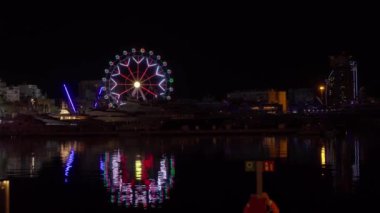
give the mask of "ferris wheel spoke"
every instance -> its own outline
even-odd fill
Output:
[[[109,79],[113,82],[114,85],[110,88],[111,91],[117,87],[118,85],[116,81],[112,78]]]
[[[142,90],[139,90],[140,93],[142,98],[143,98],[144,101],[148,100],[147,99]]]
[[[128,60],[127,64],[121,63],[120,61],[120,65],[125,67],[129,67],[130,62],[130,58],[128,58]]]
[[[154,63],[152,64],[150,64],[149,59],[149,58],[146,59],[147,65],[148,67],[152,67],[158,65]]]
[[[135,88],[133,87],[130,88],[125,90],[119,94],[120,96],[128,92],[133,89]]]
[[[140,82],[142,80],[149,68],[149,66],[147,66],[140,78]]]
[[[136,78],[135,77],[133,74],[133,73],[130,67],[128,66],[127,68],[130,74],[134,80],[134,82]]]
[[[138,89],[137,88],[134,88],[133,92],[132,90],[132,96],[135,97]]]
[[[165,79],[162,79],[158,85],[164,92],[165,90],[162,86],[162,85],[165,81]]]
[[[129,57],[128,59],[128,63],[126,64],[120,63],[120,65],[127,68],[129,72],[133,79],[134,82],[136,78],[135,77],[129,65],[130,65],[130,61],[131,61]],[[120,76],[122,74],[120,71]]]
[[[136,78],[137,79],[139,79],[139,64],[137,64]]]
[[[117,68],[117,72],[116,73],[112,73],[111,76],[114,77],[120,75],[121,71],[120,73],[120,68],[118,64]]]
[[[120,94],[114,92],[110,93],[115,96],[116,96],[117,100],[121,99],[120,98]]]
[[[142,81],[140,82],[143,83],[147,81],[156,76],[156,74],[154,74],[150,76]]]
[[[139,73],[140,65],[139,61],[137,61],[133,58],[136,62],[137,64],[136,78],[137,81],[139,78]]]
[[[162,74],[158,72],[160,72],[160,68],[158,65],[155,72],[156,75],[162,77],[166,77]]]
[[[121,76],[125,79],[131,81],[129,82],[133,82],[133,80],[132,80],[125,75],[121,73],[120,72],[120,76]]]
[[[140,64],[144,59],[144,57],[141,57],[141,59],[136,60],[136,58],[134,57],[131,58],[137,63],[135,64]],[[138,58],[140,57],[138,56],[137,56]]]
[[[154,96],[157,96],[157,94],[156,94],[150,90],[142,86],[141,88],[145,91]]]

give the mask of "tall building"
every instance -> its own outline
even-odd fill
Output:
[[[268,93],[268,103],[271,104],[278,104],[282,106],[282,112],[285,113],[287,112],[287,102],[286,91],[281,91],[269,90]]]
[[[358,91],[357,68],[357,63],[352,56],[345,53],[330,57],[330,67],[331,71],[326,82],[327,89],[326,91],[327,105],[332,106],[339,106],[356,103],[358,100]]]

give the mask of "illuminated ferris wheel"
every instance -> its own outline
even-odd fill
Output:
[[[109,107],[118,107],[126,104],[128,100],[134,100],[143,102],[147,102],[157,100],[172,100],[170,95],[173,91],[172,84],[174,80],[170,77],[173,72],[167,68],[167,62],[161,60],[161,55],[154,55],[153,51],[146,52],[144,48],[139,51],[133,49],[129,52],[124,50],[122,55],[116,55],[115,60],[109,62],[109,68],[105,69],[105,76],[102,80],[104,84],[102,88],[104,95],[104,99],[108,100]]]

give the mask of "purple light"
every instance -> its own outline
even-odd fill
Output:
[[[69,93],[67,88],[65,84],[63,84],[63,85],[65,89],[65,91],[70,102],[72,109],[74,112],[74,113],[78,113],[77,112],[75,108]]]
[[[155,74],[158,76],[162,77],[166,77],[163,75],[158,73],[160,68],[161,67],[157,66]]]
[[[111,94],[117,96],[118,101],[120,98],[120,94],[113,92],[111,92]]]
[[[117,70],[118,72],[114,74],[110,75],[114,77],[115,76],[121,75],[120,74],[120,68],[121,67],[117,66]]]
[[[162,86],[161,84],[165,82],[165,78],[164,80],[163,78],[159,84],[159,86],[164,92],[165,90]]]
[[[110,78],[110,80],[113,80],[111,81],[115,84],[114,85],[110,90],[114,90],[114,88],[118,85],[116,81],[114,79]]]
[[[156,64],[150,64],[148,58],[146,58],[148,68],[151,67],[158,65]]]
[[[101,158],[100,160],[100,169],[103,173],[104,171],[104,162]]]
[[[73,148],[70,152],[68,159],[66,163],[65,174],[65,181],[67,184],[68,180],[67,179],[69,175],[69,172],[72,167],[72,165],[74,161],[74,151]]]
[[[128,60],[127,64],[121,63],[120,64],[120,65],[125,67],[129,67],[130,62],[130,58],[128,58]]]
[[[130,171],[129,165],[126,161],[126,156],[119,150],[112,152],[111,156],[107,151],[99,160],[99,166],[105,186],[110,195],[111,203],[116,203],[119,205],[125,205],[126,207],[145,208],[159,208],[166,200],[170,199],[170,191],[174,185],[175,168],[174,155],[169,158],[164,154],[159,160],[160,164],[159,171],[154,171],[151,173],[149,168],[153,169],[153,167],[147,165],[152,165],[153,159],[148,162],[148,158],[144,157],[141,158],[136,156],[134,160],[134,166],[135,178],[131,177],[126,171]],[[147,177],[151,174],[155,175],[152,177]],[[147,175],[144,178],[144,173]],[[144,172],[144,168],[147,170]]]
[[[133,60],[138,64],[140,64],[144,59],[144,58],[143,56],[140,60],[136,60],[135,57],[132,57]]]
[[[103,89],[102,85],[99,89],[98,95],[96,101],[94,105],[94,108],[97,108],[99,99],[99,97],[101,94],[103,90]]]

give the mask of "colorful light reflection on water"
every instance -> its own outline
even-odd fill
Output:
[[[100,159],[100,168],[105,186],[108,191],[111,203],[114,203],[120,206],[123,205],[127,207],[144,208],[143,209],[160,207],[164,202],[170,198],[170,191],[173,187],[174,183],[175,169],[175,160],[173,155],[169,156],[165,154],[157,157],[151,154],[147,154],[128,156],[119,150],[117,150],[111,153],[107,151]]]

